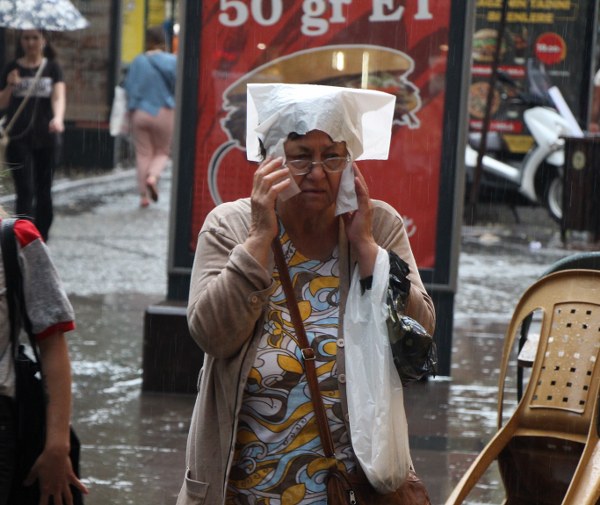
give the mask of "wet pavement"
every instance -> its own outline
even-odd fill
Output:
[[[75,181],[57,180],[55,187],[56,219],[51,231],[50,249],[77,313],[77,330],[70,335],[74,388],[74,425],[82,441],[82,475],[91,492],[85,503],[89,505],[173,505],[183,476],[186,436],[194,400],[192,396],[141,393],[143,318],[146,307],[164,300],[167,281],[166,263],[169,213],[170,173],[160,181],[160,201],[146,209],[138,208],[134,170],[124,169],[102,176]],[[456,296],[451,378],[443,377],[409,386],[405,392],[412,452],[416,469],[428,486],[434,505],[442,504],[471,461],[495,432],[497,375],[502,346],[503,334],[518,297],[551,263],[571,253],[559,240],[558,227],[547,219],[542,209],[519,209],[521,223],[516,224],[512,213],[501,207],[485,207],[490,224],[463,227],[458,290]],[[471,503],[499,503],[503,500],[498,474],[492,471],[471,497]],[[0,202],[10,210],[10,196],[1,196]],[[509,395],[514,405],[514,383]]]

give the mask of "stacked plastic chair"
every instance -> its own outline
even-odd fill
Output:
[[[555,272],[544,276],[528,288],[518,303],[506,333],[499,379],[498,412],[498,431],[478,456],[446,501],[446,505],[461,504],[495,460],[497,459],[505,491],[505,505],[583,505],[600,503],[600,459],[598,403],[600,383],[600,296],[600,271],[592,270],[570,269],[565,259]],[[517,335],[524,322],[530,322],[532,312],[541,312],[541,324],[539,341],[529,380],[515,411],[502,426],[504,387],[509,361]]]

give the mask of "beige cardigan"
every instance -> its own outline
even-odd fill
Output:
[[[233,456],[238,415],[248,375],[254,362],[257,340],[262,333],[263,311],[271,293],[273,263],[267,271],[240,245],[245,241],[250,227],[250,200],[247,198],[218,206],[207,217],[199,235],[192,273],[187,315],[189,327],[192,336],[205,353],[204,364],[198,379],[198,394],[192,418],[187,447],[185,479],[176,505],[219,505],[224,503],[226,487]],[[412,284],[406,313],[417,320],[430,332],[434,331],[435,317],[433,304],[421,281],[402,219],[394,209],[386,203],[373,200],[373,235],[378,244],[386,250],[393,250],[410,265],[409,278]],[[349,283],[348,243],[342,228],[340,232],[340,318],[337,355],[338,377],[345,419],[348,420],[345,386],[342,321]]]

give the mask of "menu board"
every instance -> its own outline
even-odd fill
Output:
[[[511,78],[515,83],[498,80],[492,93],[490,131],[500,132],[507,152],[525,153],[533,142],[523,121],[523,112],[529,107],[520,98],[521,93],[543,95],[548,86],[558,86],[575,117],[581,121],[585,118],[588,103],[591,57],[591,37],[595,23],[593,0],[509,0],[504,34],[500,46],[498,70]],[[478,131],[482,129],[489,88],[489,80],[498,37],[503,0],[476,0],[476,17],[472,48],[472,80],[469,90],[469,127],[471,131]]]
[[[200,47],[194,187],[190,249],[195,248],[195,239],[206,215],[216,204],[250,195],[253,174],[257,165],[246,160],[245,146],[246,114],[246,84],[258,82],[310,83],[382,90],[396,95],[396,108],[389,159],[385,161],[364,161],[358,162],[368,182],[371,197],[388,201],[404,217],[419,268],[434,267],[438,216],[438,199],[442,152],[442,136],[451,2],[426,0],[308,0],[301,2],[285,2],[281,0],[206,0],[201,5]]]

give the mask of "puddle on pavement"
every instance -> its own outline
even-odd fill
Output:
[[[143,313],[146,307],[157,302],[156,298],[138,295],[71,297],[77,316],[78,329],[71,335],[70,346],[73,369],[74,395],[74,425],[82,443],[82,474],[91,491],[85,505],[154,504],[172,504],[181,484],[184,471],[184,453],[193,400],[192,396],[141,394]]]

